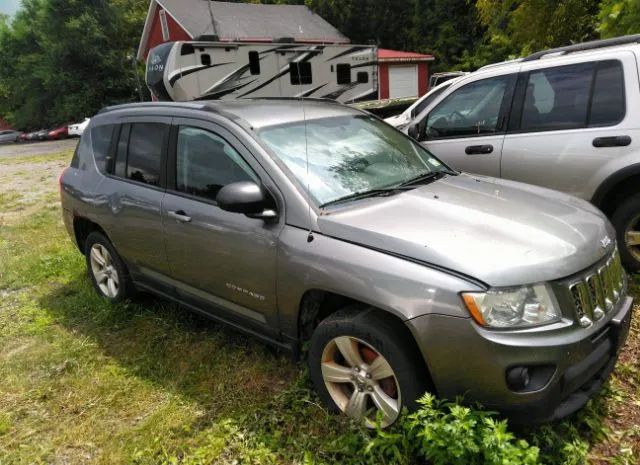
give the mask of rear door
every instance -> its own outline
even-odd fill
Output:
[[[485,73],[470,81],[466,80],[460,85],[454,84],[447,95],[424,115],[418,117],[422,143],[433,153],[455,168],[464,171],[492,176],[500,177],[500,160],[508,115],[516,79],[516,74],[511,74],[487,77]]]
[[[260,183],[264,173],[241,143],[229,131],[212,123],[188,119],[174,119],[172,150],[169,159],[167,194],[163,202],[164,234],[171,275],[178,290],[185,300],[192,301],[200,307],[209,308],[214,316],[241,323],[243,327],[252,327],[262,332],[272,333],[278,328],[275,273],[278,234],[281,228],[281,222],[270,223],[220,209],[215,201],[218,191],[227,184],[240,181],[253,181]]]
[[[637,67],[633,53],[625,51],[598,55],[598,59],[591,57],[570,57],[561,64],[551,65],[542,60],[524,64],[518,84],[509,130],[504,143],[502,161],[502,177],[564,191],[590,200],[597,185],[590,180],[600,178],[599,171],[610,161],[623,160],[624,156],[637,149],[640,139],[637,122],[632,120],[628,104],[637,100],[638,88]]]
[[[162,117],[133,117],[117,127],[115,135],[117,142],[112,148],[115,153],[115,162],[106,161],[106,176],[98,187],[99,193],[103,195],[106,213],[100,223],[105,229],[118,252],[126,261],[132,273],[148,278],[164,276],[169,272],[162,237],[162,227],[161,206],[164,195],[164,162],[170,126],[170,118]],[[91,135],[95,138],[97,134],[94,128]]]

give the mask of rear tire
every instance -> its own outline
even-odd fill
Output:
[[[111,243],[102,233],[95,231],[89,234],[85,242],[85,253],[88,271],[92,283],[97,293],[102,297],[114,303],[122,301],[133,296],[135,292],[134,286],[124,263]]]
[[[321,322],[312,335],[308,359],[310,374],[315,388],[323,402],[334,412],[346,414],[370,427],[375,427],[377,412],[382,412],[382,428],[394,423],[404,407],[413,410],[418,406],[416,400],[428,391],[434,392],[428,371],[408,329],[392,316],[370,307],[350,306],[336,312]]]
[[[616,230],[616,236],[621,256],[622,261],[626,269],[631,272],[640,272],[640,194],[636,194],[624,200],[622,204],[616,209],[612,217],[612,222]]]

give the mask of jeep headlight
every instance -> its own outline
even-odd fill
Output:
[[[482,326],[497,328],[511,328],[532,326],[559,321],[560,315],[557,304],[551,290],[544,284],[532,285],[506,289],[492,289],[486,292],[472,292],[462,293],[462,297],[466,307],[475,321]]]

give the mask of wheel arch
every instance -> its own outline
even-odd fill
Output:
[[[86,254],[84,248],[86,240],[90,233],[96,231],[101,233],[109,239],[103,228],[96,223],[85,217],[76,215],[73,219],[73,228],[76,244],[79,250],[82,254]]]
[[[298,316],[298,343],[302,347],[310,340],[313,332],[320,322],[336,312],[347,307],[362,306],[362,310],[371,309],[391,324],[395,326],[397,330],[402,332],[404,341],[409,344],[412,351],[419,355],[419,359],[423,364],[429,377],[429,381],[433,386],[433,378],[427,362],[422,354],[417,341],[411,330],[396,313],[344,295],[321,289],[310,289],[305,292],[300,302]]]
[[[640,187],[640,162],[621,169],[608,176],[600,185],[592,198],[592,203],[603,211],[608,217],[612,216],[615,210],[615,206],[619,204],[622,199],[630,195],[640,192],[639,185]]]

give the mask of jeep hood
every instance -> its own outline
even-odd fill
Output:
[[[450,176],[412,190],[386,197],[367,198],[325,209],[318,219],[318,227],[321,233],[338,239],[445,268],[474,278],[494,287],[519,285],[563,278],[589,267],[612,250],[615,233],[603,214],[586,201],[554,191],[511,181],[463,174],[458,176]]]

